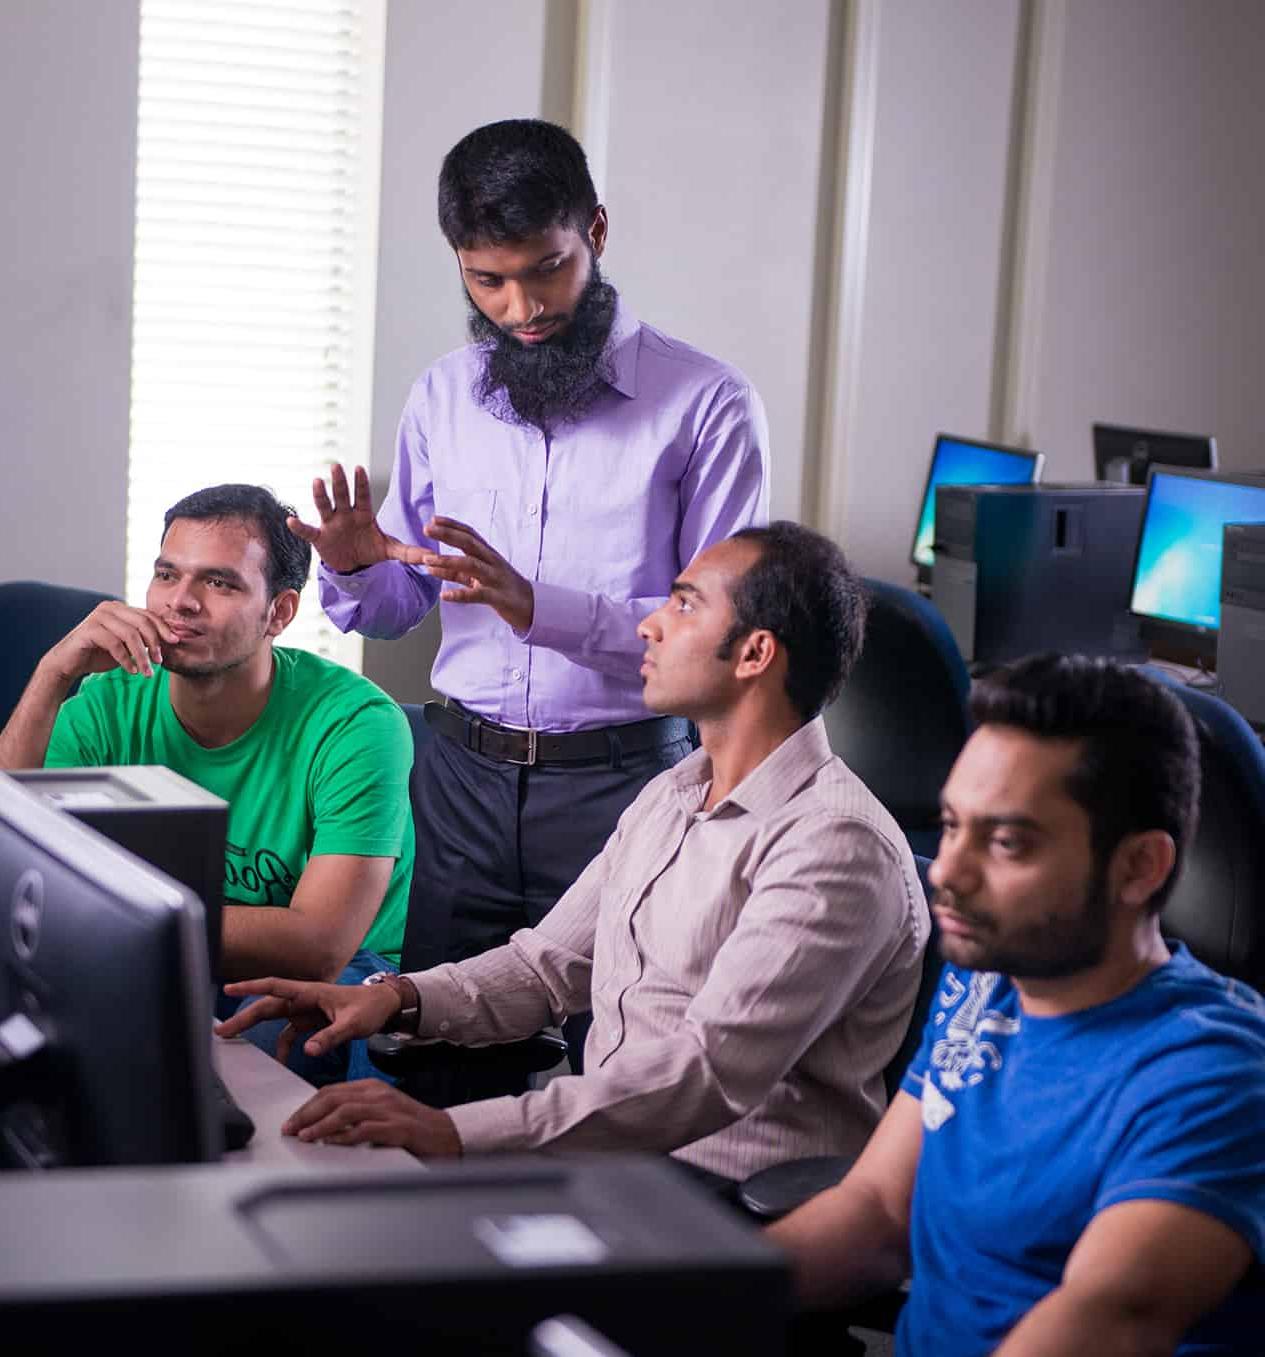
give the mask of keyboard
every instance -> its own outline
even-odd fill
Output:
[[[218,1074],[212,1071],[212,1094],[219,1111],[224,1133],[224,1150],[229,1151],[242,1149],[250,1142],[255,1130],[253,1120],[236,1102]]]

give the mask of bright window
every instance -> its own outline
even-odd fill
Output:
[[[264,484],[314,522],[310,483],[334,461],[368,464],[385,0],[142,0],[127,567],[127,598],[143,603],[166,508],[192,489],[232,480]],[[360,668],[361,639],[343,636],[324,618],[311,583],[284,641]]]

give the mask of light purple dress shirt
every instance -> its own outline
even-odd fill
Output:
[[[764,524],[768,516],[768,430],[762,401],[739,371],[637,321],[620,302],[606,348],[611,380],[585,415],[550,434],[502,422],[476,402],[472,391],[483,359],[478,346],[467,346],[438,361],[414,385],[402,416],[390,489],[377,517],[382,530],[408,543],[435,546],[420,531],[433,512],[466,522],[534,585],[533,626],[520,636],[487,606],[441,603],[442,640],[431,678],[435,687],[490,720],[559,732],[644,719],[637,624],[666,599],[672,581],[700,550],[743,527]],[[423,569],[388,561],[347,576],[319,570],[320,601],[337,627],[375,637],[395,638],[418,624],[437,601],[441,584]]]

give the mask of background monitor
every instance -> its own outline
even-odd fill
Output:
[[[1151,431],[1099,423],[1095,423],[1092,427],[1096,478],[1100,480],[1145,485],[1149,468],[1153,465],[1168,465],[1199,469],[1214,469],[1218,466],[1215,437],[1159,431]]]
[[[1131,612],[1143,619],[1143,635],[1156,656],[1204,666],[1214,665],[1219,625],[1223,530],[1227,522],[1265,522],[1265,473],[1226,473],[1155,466],[1149,473],[1146,503],[1135,558],[1130,599]]]
[[[0,773],[0,1166],[21,1168],[202,1162],[219,1157],[222,1129],[211,1092],[211,993],[201,904],[190,891]]]
[[[934,561],[935,492],[938,485],[1031,483],[1040,479],[1044,458],[1041,453],[987,444],[940,433],[936,438],[918,517],[911,552],[911,560],[918,568],[920,580],[928,581]]]

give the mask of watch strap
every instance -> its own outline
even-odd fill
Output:
[[[400,1008],[381,1029],[382,1033],[416,1036],[420,1025],[420,996],[414,982],[391,971],[380,971],[369,976],[360,983],[367,985],[387,984],[396,994],[400,1003]]]

